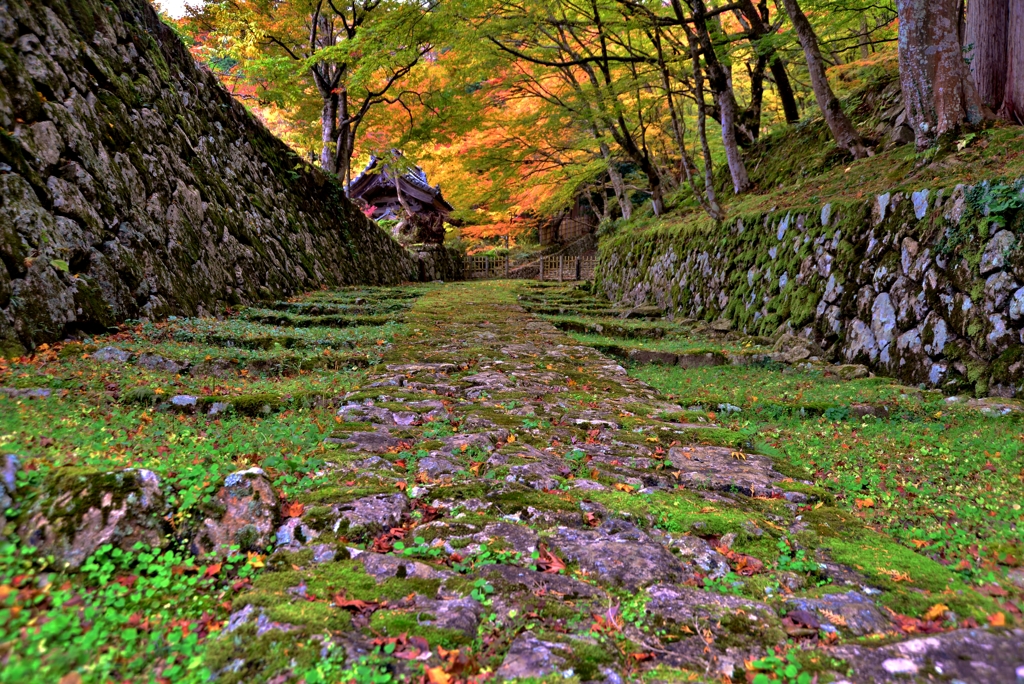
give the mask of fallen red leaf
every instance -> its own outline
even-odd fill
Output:
[[[564,562],[548,550],[545,544],[541,543],[538,548],[538,556],[535,563],[538,570],[545,573],[556,574],[565,570],[566,566]]]
[[[372,613],[382,606],[383,604],[375,602],[370,602],[357,599],[348,599],[342,592],[334,596],[333,601],[335,606],[344,609],[349,610],[355,613]]]
[[[736,573],[742,576],[750,576],[766,571],[763,562],[756,558],[745,554],[738,553],[727,547],[719,546],[715,550],[725,557],[730,563]]]

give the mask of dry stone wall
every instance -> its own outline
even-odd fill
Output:
[[[833,360],[862,364],[908,382],[999,396],[1024,394],[1024,181],[883,194],[868,200],[738,217],[718,227],[668,227],[618,236],[602,244],[599,267],[600,284],[611,300],[632,306],[655,305],[680,317],[729,320],[733,328],[757,335],[773,335],[785,328],[816,340]]]
[[[417,259],[369,221],[344,197],[338,184],[294,156],[220,86],[215,76],[197,65],[173,31],[161,22],[147,0],[0,0],[0,352],[16,353],[75,331],[98,331],[128,318],[211,312],[223,305],[245,303],[325,286],[363,283],[386,284],[419,277]]]

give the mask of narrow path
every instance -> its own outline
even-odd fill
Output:
[[[583,681],[686,680],[741,676],[756,658],[766,674],[794,664],[798,672],[857,670],[857,681],[883,681],[923,670],[938,659],[965,681],[988,681],[994,671],[1012,676],[1024,633],[998,637],[979,632],[946,632],[908,656],[896,646],[875,650],[841,643],[866,637],[890,641],[914,620],[901,614],[916,593],[946,590],[950,579],[940,566],[916,556],[827,505],[829,497],[808,482],[779,472],[770,458],[751,452],[742,435],[712,425],[707,416],[661,400],[651,388],[629,377],[621,366],[525,311],[515,300],[531,286],[481,283],[447,285],[420,298],[408,314],[409,336],[397,339],[383,366],[339,411],[340,429],[330,440],[345,454],[349,493],[384,492],[330,505],[328,517],[342,518],[347,567],[373,575],[379,588],[363,587],[353,621],[378,648],[394,643],[400,658],[378,655],[363,641],[348,642],[370,662],[411,677],[401,653],[453,674],[493,671],[498,679],[571,677]],[[287,591],[323,583],[324,570],[298,564]],[[982,646],[992,653],[979,672],[961,659]],[[255,583],[254,604],[270,605],[263,582],[284,586],[272,575]],[[426,646],[460,649],[443,663]],[[961,611],[976,598],[943,598]],[[772,659],[772,654],[795,646],[790,662]],[[314,491],[310,498],[325,503],[334,499]],[[278,590],[273,601],[291,600]]]

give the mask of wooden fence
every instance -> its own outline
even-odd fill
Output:
[[[510,260],[508,256],[493,257],[489,256],[468,256],[465,262],[467,279],[531,279],[563,282],[568,281],[593,279],[596,268],[597,255],[570,256],[551,255],[529,262],[518,264]]]

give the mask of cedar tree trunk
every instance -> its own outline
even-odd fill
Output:
[[[793,24],[804,53],[816,100],[823,114],[833,136],[839,146],[848,151],[857,159],[868,157],[868,152],[852,123],[843,111],[840,102],[833,92],[828,81],[816,36],[811,25],[795,0],[784,0],[786,10]]]
[[[1024,0],[1010,0],[1008,37],[1007,44],[1008,50],[1004,100],[1000,112],[1001,116],[1018,124],[1024,124]]]
[[[898,48],[901,86],[908,122],[914,130],[917,147],[922,149],[932,145],[939,136],[955,132],[965,123],[977,124],[982,120],[981,102],[962,54],[958,31],[958,0],[898,0],[899,30]]]
[[[975,86],[982,103],[993,111],[998,110],[1003,102],[1005,91],[1007,68],[1007,32],[1009,17],[1009,0],[971,0],[967,5],[964,43],[965,55],[969,62]]]

